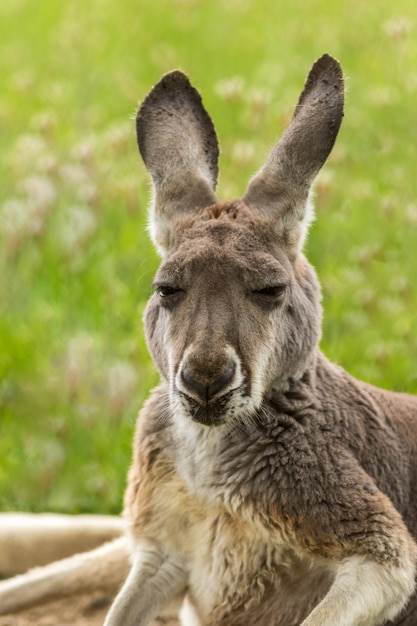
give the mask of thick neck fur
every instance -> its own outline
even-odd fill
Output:
[[[276,466],[276,458],[284,459],[283,449],[290,446],[295,461],[294,472],[299,471],[302,477],[310,453],[308,449],[312,444],[319,459],[321,446],[325,446],[328,454],[342,442],[361,462],[378,487],[386,493],[401,510],[410,510],[409,523],[417,529],[415,502],[410,502],[410,491],[417,497],[416,489],[410,485],[410,476],[417,476],[417,468],[412,473],[408,462],[413,444],[408,435],[409,423],[417,407],[417,401],[414,397],[387,392],[355,380],[340,368],[331,363],[317,350],[315,367],[310,369],[298,380],[288,379],[285,389],[273,390],[254,414],[238,416],[228,423],[213,427],[192,422],[188,417],[170,414],[169,420],[173,441],[170,453],[177,470],[187,486],[197,497],[238,509],[259,501],[263,489],[266,500],[271,497],[270,490],[277,488],[268,471],[268,450],[272,456],[271,467]],[[397,407],[397,415],[400,419],[400,427],[393,425],[394,416],[390,415],[391,404]],[[369,445],[374,447],[373,456],[369,455]],[[398,413],[398,403],[400,397],[403,405]],[[373,437],[374,431],[379,433],[379,440]],[[298,445],[300,450],[294,452],[293,447]],[[278,474],[276,481],[284,480]]]
[[[275,436],[274,429],[278,424],[286,420],[305,426],[307,421],[317,409],[320,402],[315,386],[316,376],[315,368],[311,367],[298,379],[288,378],[282,386],[272,388],[258,410],[249,415],[245,413],[238,415],[229,422],[216,427],[205,426],[194,422],[180,412],[176,415],[171,415],[171,429],[175,443],[175,463],[180,474],[190,490],[198,495],[213,500],[222,501],[225,495],[221,475],[221,463],[228,458],[233,464],[233,454],[236,453],[236,463],[242,462],[242,447],[258,441],[260,434]],[[315,364],[317,359],[316,355],[312,360]]]

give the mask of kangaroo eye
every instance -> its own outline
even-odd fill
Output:
[[[283,295],[286,289],[286,285],[276,285],[272,286],[269,286],[259,290],[254,290],[253,294],[263,296],[267,298],[276,299]]]
[[[166,285],[161,285],[157,287],[156,291],[159,296],[163,298],[166,298],[174,295],[181,291],[181,289]]]

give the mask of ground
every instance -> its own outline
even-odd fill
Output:
[[[18,613],[0,617],[0,626],[102,626],[111,602],[111,598],[102,593],[96,593],[88,596],[80,596],[67,598],[56,602],[46,604],[40,607]],[[174,620],[165,621],[159,620],[152,622],[152,626],[178,626],[178,622]]]

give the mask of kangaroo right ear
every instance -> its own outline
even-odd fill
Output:
[[[140,153],[153,181],[154,196],[150,214],[150,230],[152,238],[159,252],[163,255],[169,247],[172,222],[178,214],[195,210],[215,203],[217,199],[214,191],[217,183],[219,147],[215,130],[211,119],[204,107],[199,93],[194,89],[185,75],[179,71],[173,71],[163,77],[146,98],[140,108],[136,119],[137,137]]]
[[[313,66],[309,74],[303,91],[299,99],[292,121],[270,154],[265,164],[250,182],[243,200],[255,212],[273,218],[277,229],[291,248],[298,250],[302,247],[312,215],[312,208],[309,198],[310,187],[315,177],[327,158],[333,146],[343,117],[344,97],[343,75],[340,65],[335,59],[325,53]]]

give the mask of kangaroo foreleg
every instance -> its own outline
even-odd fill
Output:
[[[184,594],[187,582],[187,573],[181,558],[177,556],[166,554],[156,545],[146,544],[137,549],[133,562],[133,566],[125,583],[118,595],[106,619],[104,626],[145,626],[153,618],[160,614],[164,607],[179,595]]]

